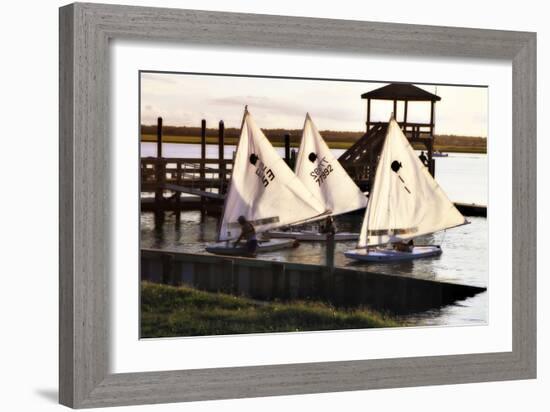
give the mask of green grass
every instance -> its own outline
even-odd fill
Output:
[[[201,140],[200,136],[190,136],[168,135],[163,135],[163,142],[168,143],[200,144]],[[156,135],[144,134],[141,138],[141,142],[156,142]],[[228,145],[237,145],[239,139],[235,137],[225,137],[224,143]],[[206,144],[218,145],[218,137],[206,136]],[[283,147],[285,143],[277,141],[272,142],[273,146],[278,147]],[[299,147],[299,143],[292,142],[290,147]],[[351,144],[349,145],[343,148],[348,148]]]
[[[467,145],[461,146],[440,144],[434,143],[434,151],[439,151],[445,153],[467,153],[486,154],[487,152],[486,147],[472,146],[465,146]],[[418,150],[427,150],[422,144],[413,144],[413,147]]]
[[[468,153],[486,153],[486,146],[477,144],[476,145],[468,144],[466,139],[466,143],[451,144],[438,144],[437,141],[434,145],[434,149],[443,152]],[[168,135],[163,135],[163,142],[170,143],[200,144],[200,136],[190,136]],[[350,140],[343,140],[335,141],[327,140],[328,146],[332,149],[347,149],[353,145],[354,141]],[[142,134],[142,142],[156,142],[156,135],[146,134]],[[225,144],[236,145],[239,139],[235,137],[225,137]],[[218,145],[218,137],[208,136],[206,138],[207,145],[208,144]],[[271,143],[276,147],[284,147],[284,142],[276,140]],[[416,144],[412,146],[419,150],[425,150],[425,146]],[[299,146],[299,142],[291,142],[291,147],[297,148]]]
[[[141,287],[141,338],[162,337],[193,336],[278,332],[285,332],[390,327],[403,326],[403,323],[385,314],[365,308],[349,310],[337,309],[325,303],[304,301],[262,303],[249,299],[221,293],[210,293],[183,286],[178,287],[142,282]]]

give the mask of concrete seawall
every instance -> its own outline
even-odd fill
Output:
[[[235,257],[226,257],[203,254],[195,254],[153,249],[141,249],[141,280],[176,285],[189,285],[201,290],[212,292],[221,292],[245,296],[261,300],[280,300],[309,299],[326,301],[342,307],[350,307],[362,305],[399,314],[418,312],[447,305],[485,291],[485,288],[399,276],[337,268],[330,270],[323,266],[272,261]]]

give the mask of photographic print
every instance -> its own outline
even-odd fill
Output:
[[[406,83],[389,79],[363,81],[141,71],[139,75],[140,107],[140,337],[153,338],[398,327],[487,325],[488,285],[487,175],[488,91],[486,86]]]

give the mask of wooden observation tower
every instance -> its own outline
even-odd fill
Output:
[[[426,164],[433,177],[435,170],[435,163],[433,159],[433,150],[435,119],[435,103],[441,100],[440,97],[411,84],[399,83],[393,83],[360,95],[367,100],[367,110],[366,133],[345,152],[340,156],[339,160],[348,173],[363,190],[369,190],[373,182],[376,169],[388,126],[388,121],[371,121],[371,113],[372,101],[377,100],[393,101],[393,112],[395,118],[411,143],[420,143],[426,151]],[[429,123],[413,123],[408,120],[409,102],[430,102],[430,118]]]

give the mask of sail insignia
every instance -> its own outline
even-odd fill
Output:
[[[367,207],[367,198],[347,173],[333,154],[317,129],[311,117],[308,113],[304,122],[301,141],[295,168],[295,172],[298,177],[307,188],[324,206],[326,210],[330,210],[332,216]]]

